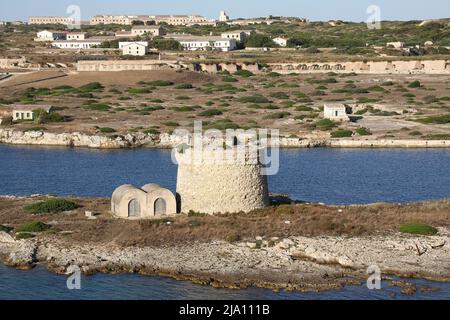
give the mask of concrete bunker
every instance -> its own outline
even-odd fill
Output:
[[[177,213],[177,207],[175,195],[169,190],[161,187],[157,184],[151,183],[144,185],[141,189],[129,184],[118,187],[113,193],[111,200],[111,211],[114,216],[121,218],[134,219],[153,218],[168,215],[172,215]]]

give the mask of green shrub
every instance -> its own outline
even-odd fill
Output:
[[[16,240],[24,239],[28,239],[33,238],[36,236],[31,233],[27,232],[22,232],[17,234],[16,233],[16,237],[15,235]]]
[[[428,95],[424,97],[423,100],[426,103],[432,103],[439,102],[439,100],[436,96],[432,95]]]
[[[289,95],[284,92],[273,92],[275,93],[271,93],[270,96],[271,97],[278,99],[289,99]]]
[[[177,89],[192,89],[195,87],[191,84],[187,83],[182,83],[184,84],[180,84],[175,87]]]
[[[222,79],[223,82],[238,82],[238,80],[231,76],[223,76]]]
[[[102,133],[111,133],[116,132],[116,130],[112,128],[108,127],[102,127],[97,129]]]
[[[40,232],[45,231],[51,228],[51,226],[45,223],[38,221],[33,221],[35,222],[26,223],[21,225],[16,228],[16,232]]]
[[[93,82],[79,87],[78,90],[82,92],[98,92],[103,90],[104,89],[103,85],[102,85],[98,82]]]
[[[170,121],[166,121],[168,122],[164,122],[161,124],[171,127],[178,127],[179,125],[179,123],[178,122]]]
[[[359,128],[355,130],[356,132],[357,133],[362,136],[371,135],[372,135],[372,134],[369,129],[365,128],[366,127],[363,127]]]
[[[408,87],[411,88],[417,88],[421,87],[421,82],[417,80],[415,81],[414,81],[408,84]]]
[[[178,96],[174,98],[177,100],[190,100],[191,98],[191,97],[184,95],[182,96]]]
[[[243,77],[250,77],[255,75],[250,71],[246,70],[239,70],[234,73],[234,75],[235,75]]]
[[[331,137],[334,138],[351,137],[353,133],[351,130],[342,129],[338,129],[338,130],[331,132]]]
[[[149,129],[143,131],[143,133],[147,134],[154,135],[160,134],[161,133],[157,130],[153,128],[149,128]]]
[[[432,135],[428,135],[427,134],[426,139],[431,140],[450,140],[450,134],[430,134]]]
[[[410,223],[406,223],[401,225],[399,230],[403,233],[413,234],[424,235],[434,235],[439,231],[433,227],[429,225],[421,223],[416,223],[412,222]]]
[[[35,203],[24,207],[26,211],[28,211],[33,214],[58,213],[59,212],[70,211],[76,209],[80,207],[79,205],[73,202],[63,199],[56,198],[41,202]]]
[[[429,117],[421,118],[414,120],[417,122],[425,124],[445,124],[450,123],[450,114],[446,115],[430,116]]]
[[[128,93],[133,94],[142,94],[151,93],[152,91],[148,88],[129,88],[127,91]]]
[[[240,126],[229,119],[221,119],[214,122],[210,123],[206,125],[206,129],[217,129],[223,131],[229,129],[238,129],[241,127]]]
[[[294,109],[297,111],[303,111],[301,112],[308,111],[313,111],[313,108],[306,106],[299,106]]]
[[[41,124],[49,122],[63,122],[65,121],[65,117],[60,114],[56,112],[48,112],[42,109],[36,109],[32,111],[34,116],[34,122],[38,124]]]
[[[191,106],[182,106],[180,107],[176,107],[170,108],[173,110],[177,112],[188,112],[195,111],[196,108],[197,110],[197,107]]]
[[[162,106],[158,105],[154,106],[147,106],[142,109],[144,111],[152,111],[162,110],[166,109]]]
[[[270,103],[270,102],[266,97],[259,95],[255,95],[253,96],[249,96],[241,97],[237,100],[240,102],[245,103]]]
[[[274,72],[268,72],[266,75],[266,76],[271,77],[280,77],[281,75],[280,73]]]
[[[156,81],[152,81],[148,83],[149,85],[156,86],[172,86],[174,83],[170,81],[164,80],[154,80]]]
[[[8,233],[14,229],[11,227],[6,226],[2,225],[0,225],[0,232],[4,232]]]
[[[224,113],[221,110],[217,109],[208,109],[210,110],[206,110],[198,114],[200,116],[204,116],[209,117],[214,116],[221,115]]]
[[[413,136],[422,136],[422,133],[418,131],[412,131],[408,133],[410,134],[408,135]]]
[[[272,113],[264,117],[266,119],[281,119],[286,117],[292,114],[288,112],[275,112],[277,113]]]
[[[13,123],[13,117],[11,116],[6,116],[8,117],[4,117],[1,122],[1,125],[4,126],[12,125]]]
[[[40,126],[36,127],[28,128],[24,130],[22,131],[24,132],[40,131],[43,131],[48,130],[44,127]]]
[[[85,105],[82,107],[89,110],[98,111],[107,111],[111,109],[111,106],[105,103],[92,103],[90,104]]]
[[[316,127],[321,130],[329,130],[337,126],[337,124],[333,121],[329,119],[320,119],[322,120],[318,120],[315,124]]]

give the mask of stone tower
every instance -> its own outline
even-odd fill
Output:
[[[243,153],[235,148],[229,149],[203,151],[199,154],[190,149],[175,153],[178,164],[177,191],[182,212],[186,213],[190,211],[209,214],[220,213],[248,212],[255,209],[266,207],[269,203],[267,176],[261,174],[262,167],[259,161],[259,151],[255,154]]]

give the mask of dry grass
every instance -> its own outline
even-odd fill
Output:
[[[72,233],[54,233],[58,237],[64,237],[68,240],[101,243],[113,242],[119,245],[159,245],[200,241],[222,240],[233,241],[260,236],[272,237],[341,235],[348,236],[356,236],[397,232],[401,224],[412,221],[432,225],[433,227],[450,226],[450,200],[401,205],[391,204],[378,204],[363,206],[323,206],[315,204],[300,204],[284,205],[255,211],[248,214],[228,214],[217,216],[190,216],[184,215],[156,220],[129,221],[112,218],[109,212],[109,199],[79,198],[68,199],[78,203],[84,207],[69,213],[64,213],[34,216],[23,210],[24,205],[43,200],[43,198],[25,199],[10,199],[0,198],[0,224],[6,224],[14,227],[23,223],[38,220],[54,224],[54,230],[63,231],[72,231]],[[99,214],[97,220],[89,220],[84,217],[85,209]],[[284,221],[291,221],[287,225]]]

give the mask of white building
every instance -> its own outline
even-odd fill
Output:
[[[236,30],[234,31],[230,31],[222,33],[221,36],[223,38],[234,39],[239,42],[241,42],[245,41],[246,38],[251,35],[253,31],[251,30]]]
[[[138,21],[146,23],[150,21],[154,21],[157,24],[165,23],[171,25],[190,25],[198,23],[206,23],[211,22],[204,17],[199,15],[134,15],[96,15],[90,19],[90,25],[108,24],[132,25],[133,21]]]
[[[104,40],[91,38],[92,39],[84,40],[65,40],[53,41],[52,46],[63,49],[90,49],[94,47],[99,46],[104,42]]]
[[[66,40],[86,40],[88,38],[88,34],[85,32],[69,32],[68,31]]]
[[[229,16],[227,15],[225,11],[220,11],[219,20],[221,22],[225,22],[229,20]]]
[[[277,44],[282,47],[286,47],[287,45],[287,43],[289,39],[285,37],[276,37],[278,38],[274,38],[273,41]]]
[[[52,111],[52,106],[48,105],[13,105],[12,110],[13,121],[26,120],[34,120],[35,116],[33,110],[41,109],[47,112],[48,113]]]
[[[165,34],[164,30],[161,26],[151,25],[149,26],[134,26],[131,30],[131,35],[135,37],[136,36],[141,36],[147,34],[147,35],[156,36],[161,36]]]
[[[124,42],[119,42],[119,49],[122,50],[122,54],[125,55],[145,56],[148,52],[148,42],[144,41],[140,41],[130,42],[122,41]]]
[[[37,32],[37,35],[34,41],[46,41],[65,40],[66,38],[67,32],[61,31],[52,31],[45,30]]]
[[[110,24],[131,25],[133,20],[134,16],[119,15],[96,15],[90,19],[90,25],[109,24]]]
[[[181,35],[171,35],[166,38],[171,38],[179,42],[185,50],[196,51],[212,50],[229,51],[235,50],[237,48],[237,44],[236,39],[223,38],[219,36],[203,36]]]
[[[30,16],[28,20],[28,24],[32,25],[33,24],[58,24],[71,25],[75,24],[75,19],[71,17],[61,16]]]
[[[128,45],[131,44],[138,44],[146,46],[148,46],[148,42],[146,41],[120,41],[119,44],[119,49],[123,49],[123,47]]]
[[[122,49],[122,53],[123,55],[144,56],[148,53],[148,43],[146,42],[122,42],[124,43],[119,43],[119,47]]]
[[[325,104],[324,107],[324,117],[325,119],[336,120],[349,120],[346,109],[345,105],[341,104]]]

